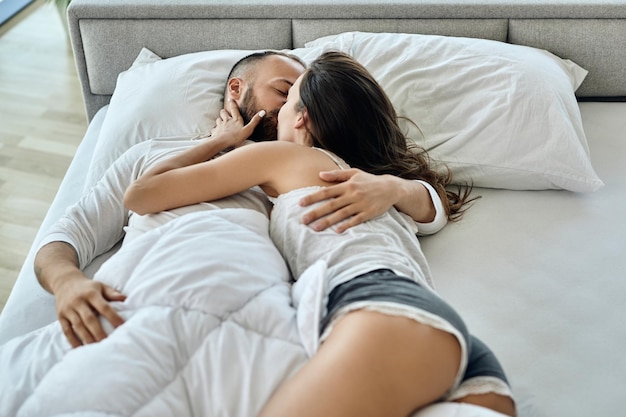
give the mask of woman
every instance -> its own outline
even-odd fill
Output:
[[[461,215],[470,194],[445,191],[451,177],[440,175],[429,167],[426,154],[408,149],[391,102],[367,70],[350,57],[342,53],[328,52],[317,59],[291,88],[287,100],[278,115],[278,141],[243,146],[216,159],[211,159],[225,148],[241,145],[264,112],[243,128],[238,116],[233,118],[224,110],[212,138],[148,171],[127,190],[125,199],[128,209],[143,214],[219,198],[259,185],[275,202],[271,220],[271,234],[296,278],[319,259],[325,260],[328,295],[327,313],[321,322],[322,345],[310,361],[274,394],[262,412],[261,416],[407,416],[426,405],[443,400],[463,401],[488,407],[509,415],[516,414],[503,371],[494,356],[481,342],[469,335],[463,321],[431,288],[429,269],[408,221],[394,209],[370,221],[339,234],[331,230],[316,232],[300,223],[302,210],[297,201],[313,187],[329,186],[317,176],[320,171],[352,167],[377,174],[390,174],[419,181],[424,186],[422,202],[409,213],[417,222],[431,222],[440,206],[449,220]]]

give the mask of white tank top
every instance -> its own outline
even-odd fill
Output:
[[[414,231],[413,221],[393,208],[380,216],[354,227],[340,234],[335,231],[335,226],[319,233],[300,221],[303,214],[316,206],[301,207],[298,200],[322,187],[316,186],[297,189],[271,199],[274,203],[270,221],[270,234],[274,242],[288,263],[293,276],[296,280],[306,269],[318,260],[324,260],[327,265],[327,291],[357,276],[370,271],[383,268],[391,269],[399,275],[412,279],[428,287],[433,287],[429,268]],[[341,168],[348,168],[347,164],[335,155],[327,151],[319,149],[328,155]]]

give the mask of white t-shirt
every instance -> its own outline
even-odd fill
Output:
[[[186,213],[224,208],[245,208],[254,210],[268,216],[271,205],[262,190],[257,187],[235,195],[208,203],[201,203],[153,214],[142,216],[128,210],[123,206],[123,198],[126,188],[145,171],[160,162],[198,144],[196,140],[163,138],[149,140],[135,145],[125,152],[105,173],[99,182],[76,203],[67,209],[65,214],[44,235],[39,247],[54,241],[62,241],[71,244],[78,252],[79,266],[82,270],[97,256],[109,250],[123,237],[125,243],[139,235]]]

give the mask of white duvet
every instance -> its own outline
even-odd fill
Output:
[[[316,348],[318,326],[306,324],[319,315],[319,297],[323,287],[324,265],[316,265],[301,278],[293,292],[299,298],[297,320],[289,283],[289,270],[268,235],[268,220],[258,212],[242,209],[227,209],[185,215],[145,234],[127,244],[102,266],[94,278],[119,288],[128,298],[115,306],[126,322],[115,330],[103,322],[110,335],[101,342],[71,349],[57,322],[0,346],[0,417],[95,416],[254,417],[278,386],[301,367]],[[417,413],[421,417],[458,416],[498,416],[488,410],[470,405],[438,404]]]
[[[6,344],[0,350],[1,381],[0,416],[54,416],[67,414],[121,416],[255,416],[281,381],[305,363],[306,356],[296,329],[295,310],[291,304],[288,268],[269,238],[267,218],[250,210],[234,209],[186,215],[147,233],[125,246],[100,269],[95,278],[119,289],[127,295],[126,302],[115,305],[126,321],[102,342],[71,350],[57,322]]]

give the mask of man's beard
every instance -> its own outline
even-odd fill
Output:
[[[277,140],[277,116],[280,109],[275,109],[271,111],[267,111],[267,113],[261,120],[254,130],[252,134],[248,139],[256,142],[263,141]],[[239,109],[245,124],[248,124],[253,117],[260,111],[264,109],[258,108],[257,100],[252,91],[252,89],[248,89],[244,95]]]

